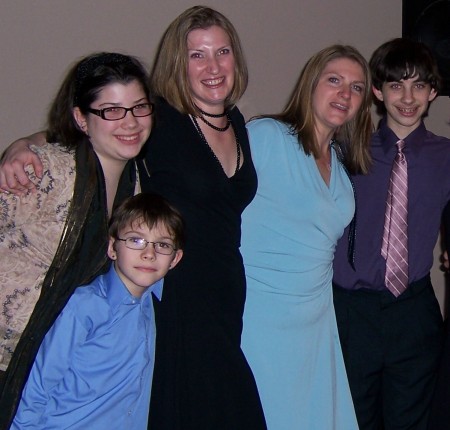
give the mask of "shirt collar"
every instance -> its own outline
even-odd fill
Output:
[[[415,152],[420,150],[422,143],[426,137],[427,130],[423,121],[421,121],[420,125],[404,139],[405,143],[405,151],[411,151]],[[387,125],[387,120],[385,116],[380,123],[379,132],[384,150],[387,153],[395,150],[395,145],[398,140],[400,140],[392,130]]]
[[[144,293],[141,298],[135,297],[129,292],[115,270],[114,264],[111,264],[109,271],[103,275],[101,288],[112,309],[115,309],[122,304],[129,305],[134,305],[145,301],[150,297],[151,292],[161,301],[164,280],[161,279],[150,286]]]

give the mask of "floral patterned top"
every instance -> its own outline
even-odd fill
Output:
[[[37,192],[21,197],[10,194],[0,193],[0,363],[0,370],[6,370],[15,348],[22,333],[27,324],[39,296],[44,278],[57,250],[72,198],[76,174],[74,152],[57,144],[46,144],[41,147],[31,147],[39,155],[44,167],[42,179],[37,178],[29,167],[30,178],[36,184]]]

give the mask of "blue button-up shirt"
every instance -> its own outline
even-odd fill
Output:
[[[450,140],[444,137],[437,136],[426,130],[423,123],[404,139],[405,145],[404,151],[408,165],[408,231],[409,283],[417,281],[429,273],[433,264],[433,252],[438,237],[443,210],[450,198]],[[380,254],[384,224],[385,207],[391,170],[396,151],[396,143],[399,139],[383,120],[378,131],[373,135],[371,149],[373,164],[369,175],[356,175],[352,177],[356,191],[356,206],[357,210],[355,252],[355,272],[347,262],[347,230],[338,242],[334,262],[334,282],[344,288],[351,289],[368,288],[380,291],[385,290],[384,280],[386,263]]]
[[[12,429],[93,429],[97,430],[128,429],[147,429],[147,423],[154,361],[155,339],[155,324],[151,292],[160,300],[162,292],[163,280],[153,284],[140,298],[132,297],[112,267],[109,272],[96,278],[91,284],[78,288],[45,338],[41,346],[22,396]]]

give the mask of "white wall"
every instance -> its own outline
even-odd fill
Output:
[[[2,0],[0,15],[0,96],[1,103],[0,124],[0,150],[17,137],[25,135],[43,127],[47,108],[69,64],[80,56],[99,50],[114,50],[136,55],[150,64],[160,37],[167,25],[181,12],[196,3],[182,0]],[[373,50],[384,41],[401,35],[401,0],[278,0],[208,0],[203,3],[219,10],[230,18],[240,34],[249,65],[250,85],[240,105],[246,118],[258,113],[273,113],[281,109],[305,61],[317,50],[336,42],[355,45],[368,59]],[[448,122],[450,114],[450,98],[441,96],[432,106],[426,125],[436,133],[450,137]],[[433,273],[433,279],[441,301],[444,293],[443,273],[436,267]]]

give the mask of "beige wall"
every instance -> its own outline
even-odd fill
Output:
[[[2,0],[0,18],[0,98],[2,106],[0,118],[0,149],[4,148],[12,139],[32,132],[43,127],[47,107],[69,64],[78,57],[97,50],[117,50],[136,55],[150,64],[160,36],[171,20],[194,2],[181,0]],[[401,0],[395,0],[266,0],[210,0],[202,3],[220,10],[230,18],[240,34],[249,65],[250,75],[249,87],[240,105],[246,117],[259,113],[275,112],[281,108],[307,58],[322,47],[336,42],[354,45],[368,58],[375,47],[390,38],[401,36]],[[450,114],[450,98],[441,96],[432,106],[426,125],[436,133],[450,137],[448,122]],[[443,274],[436,268],[433,272],[433,279],[442,302],[443,292]]]

